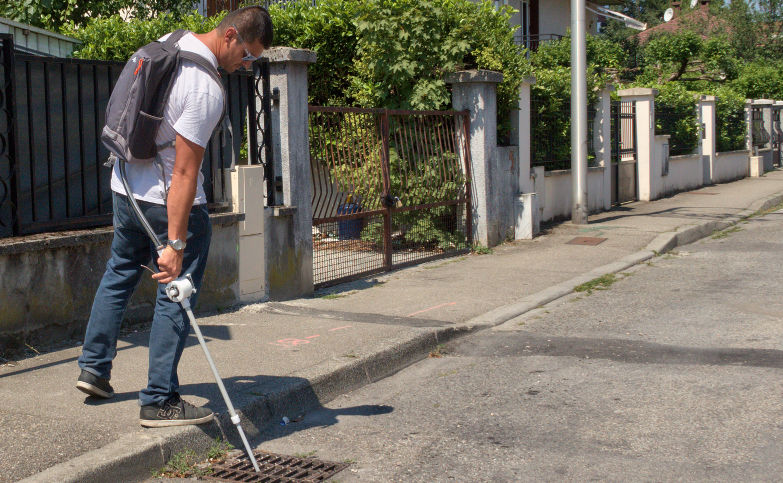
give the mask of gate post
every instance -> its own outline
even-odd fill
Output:
[[[603,176],[603,207],[605,211],[611,209],[612,199],[612,167],[611,162],[612,158],[611,145],[611,92],[615,90],[614,86],[610,85],[606,85],[600,92],[596,105],[596,112],[593,131],[594,135],[594,150],[596,154],[598,165],[604,167]]]
[[[474,242],[489,247],[502,243],[506,235],[506,228],[503,224],[499,213],[502,200],[498,199],[503,190],[495,189],[502,182],[497,165],[497,119],[496,86],[503,78],[502,73],[486,70],[457,71],[446,76],[446,82],[452,84],[452,103],[455,110],[461,111],[465,110],[469,111],[470,127],[469,141],[472,170],[471,177],[472,188],[473,238]]]
[[[656,160],[654,155],[655,149],[655,133],[654,98],[658,93],[658,89],[644,88],[634,88],[617,91],[623,101],[635,101],[636,144],[637,168],[638,175],[637,182],[639,201],[651,201],[655,195],[659,192],[660,176],[661,169],[660,160]]]
[[[773,170],[773,163],[771,146],[772,140],[772,107],[775,101],[768,99],[758,99],[753,101],[752,106],[753,107],[761,110],[762,133],[758,133],[767,141],[762,145],[758,146],[758,150],[757,155],[763,158],[763,171],[765,172]]]
[[[715,156],[717,151],[716,148],[716,105],[717,97],[709,95],[701,95],[697,97],[697,112],[699,124],[699,132],[700,136],[699,149],[701,155],[703,174],[703,178],[702,185],[708,185],[713,184]]]
[[[312,185],[308,125],[308,92],[307,75],[308,65],[316,61],[316,53],[309,50],[284,47],[275,47],[262,54],[270,60],[270,88],[280,97],[273,101],[271,118],[273,158],[277,164],[275,171],[280,177],[283,194],[282,206],[268,207],[264,209],[265,278],[268,297],[273,300],[296,298],[313,293]]]
[[[518,157],[519,161],[518,182],[519,189],[514,206],[516,219],[514,234],[514,239],[532,239],[540,230],[540,220],[537,194],[534,188],[534,179],[531,167],[531,86],[537,81],[533,76],[524,79],[519,87],[518,122]]]

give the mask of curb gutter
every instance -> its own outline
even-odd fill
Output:
[[[238,410],[244,428],[251,440],[261,432],[255,422],[262,421],[264,425],[279,420],[282,416],[307,412],[341,395],[389,376],[423,359],[437,345],[480,330],[494,327],[572,293],[577,286],[604,275],[620,272],[683,245],[687,245],[721,230],[731,227],[758,212],[767,210],[783,202],[783,193],[755,201],[748,208],[721,220],[709,221],[661,234],[640,251],[528,296],[515,303],[500,307],[461,323],[448,327],[424,329],[416,336],[395,341],[385,348],[368,356],[337,367],[332,363],[326,363],[290,375],[310,381],[292,383],[279,387]],[[151,432],[139,432],[124,436],[110,444],[49,468],[22,481],[26,483],[52,482],[73,483],[87,481],[96,482],[143,481],[151,476],[151,469],[162,468],[171,456],[186,449],[191,449],[204,456],[217,436],[229,441],[236,447],[241,447],[227,413],[222,413],[216,416],[216,425],[165,428]]]

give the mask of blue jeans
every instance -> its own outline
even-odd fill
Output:
[[[111,255],[101,282],[95,296],[81,354],[78,361],[79,367],[99,377],[109,379],[114,358],[122,319],[129,300],[143,274],[151,275],[142,266],[151,262],[156,264],[157,256],[154,246],[133,212],[127,197],[113,192],[113,215],[114,235],[111,247]],[[148,386],[139,393],[140,405],[161,404],[175,393],[179,387],[177,367],[189,333],[190,324],[186,313],[179,304],[169,300],[164,291],[166,285],[158,284],[157,297],[149,340],[149,355]],[[194,205],[189,215],[187,241],[181,275],[190,273],[197,289],[201,287],[211,236],[211,226],[206,205]],[[166,206],[138,201],[139,206],[155,232],[163,242],[167,239],[168,224]],[[191,296],[191,304],[195,306],[197,293]]]

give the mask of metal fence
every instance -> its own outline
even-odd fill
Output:
[[[410,264],[463,252],[471,247],[470,170],[467,132],[469,120],[466,112],[442,111],[404,111],[310,106],[310,128],[311,169],[313,180],[313,209],[314,281],[317,288]]]
[[[753,147],[765,147],[770,141],[770,137],[765,125],[763,117],[763,109],[759,107],[751,107],[751,138]]]
[[[716,122],[717,148],[717,152],[725,152],[746,149],[746,142],[747,130],[745,118],[745,109],[743,104],[737,107],[722,106],[719,101],[717,108]]]
[[[0,238],[52,231],[86,228],[111,224],[111,209],[110,170],[102,165],[109,153],[98,138],[105,121],[106,104],[124,64],[116,62],[54,58],[14,54],[12,39],[2,36],[2,57],[0,79],[4,79],[3,94],[0,98],[0,221]],[[211,212],[225,210],[230,208],[224,169],[239,158],[247,119],[256,120],[254,75],[248,71],[222,76],[227,93],[227,116],[231,123],[234,136],[231,144],[223,146],[220,134],[216,134],[207,146],[202,167],[205,191]]]
[[[656,134],[666,134],[670,135],[669,144],[669,151],[670,155],[682,155],[694,153],[698,147],[699,139],[698,135],[699,131],[695,104],[691,107],[686,108],[671,106],[656,102],[655,111]]]
[[[531,101],[530,111],[531,115],[531,152],[532,166],[544,166],[547,171],[571,169],[571,127],[570,99],[557,104],[557,99],[533,97]],[[593,138],[596,110],[592,105],[587,108],[587,126],[588,166],[595,166],[596,160]]]

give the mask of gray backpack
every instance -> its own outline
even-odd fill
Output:
[[[221,120],[225,119],[226,105],[226,94],[218,72],[206,59],[194,53],[180,50],[176,43],[189,31],[183,30],[176,30],[164,41],[154,41],[142,47],[133,54],[123,69],[112,92],[106,108],[106,123],[101,134],[101,141],[113,155],[130,163],[137,162],[153,162],[157,157],[158,151],[173,144],[174,140],[161,145],[156,145],[155,140],[174,81],[175,75],[182,59],[186,59],[200,65],[216,80],[223,90],[223,113]],[[109,164],[113,164],[111,155]]]

